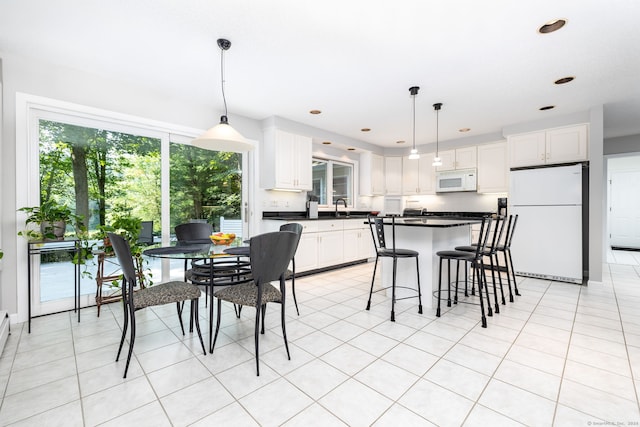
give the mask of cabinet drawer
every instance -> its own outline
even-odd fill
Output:
[[[343,220],[343,226],[344,230],[354,230],[365,229],[369,227],[366,223],[367,219],[365,218],[360,218],[356,219],[353,219]]]
[[[297,223],[301,224],[303,228],[302,233],[313,233],[318,231],[318,221],[292,221],[291,223],[297,222]]]
[[[317,231],[321,232],[332,231],[342,231],[343,229],[343,224],[344,220],[322,220],[317,222]]]

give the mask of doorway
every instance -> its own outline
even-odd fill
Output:
[[[636,265],[640,266],[640,154],[635,153],[628,155],[607,158],[607,217],[608,231],[607,262],[617,264]]]

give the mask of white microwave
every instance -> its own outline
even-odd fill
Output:
[[[476,169],[466,169],[464,170],[447,171],[437,172],[436,179],[436,192],[453,192],[476,191],[477,189]]]

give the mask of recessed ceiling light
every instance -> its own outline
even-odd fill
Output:
[[[322,144],[327,145],[331,145],[331,142],[329,141],[323,141]]]
[[[403,144],[407,141],[401,140],[395,142],[398,144]]]
[[[314,110],[310,110],[309,113],[315,115],[321,114],[321,110],[313,109]]]
[[[540,107],[539,110],[542,111],[549,110],[555,108],[555,106],[551,105],[547,105],[549,106]]]
[[[459,132],[466,133],[464,132],[468,132],[472,129],[468,128],[463,128],[459,129]]]
[[[547,34],[558,30],[564,26],[568,22],[564,19],[555,19],[557,20],[550,21],[541,26],[538,30],[539,33],[543,34]]]
[[[357,149],[350,147],[346,149],[349,151],[354,151]]]
[[[368,132],[372,130],[369,128],[362,128],[361,131],[364,132]]]
[[[556,85],[565,84],[570,82],[574,80],[576,78],[573,76],[566,76],[568,77],[561,78],[557,80],[554,82]]]

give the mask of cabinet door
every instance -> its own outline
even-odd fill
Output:
[[[419,183],[420,163],[422,160],[422,156],[418,159],[410,159],[406,156],[402,158],[402,191],[404,195],[414,195],[419,193]]]
[[[587,134],[587,125],[580,125],[570,127],[550,130],[546,132],[546,163],[560,163],[572,161],[580,161],[588,159],[587,150],[588,141]]]
[[[318,254],[318,267],[324,267],[343,263],[344,255],[343,237],[344,233],[341,229],[340,231],[323,232],[319,233]]]
[[[472,146],[468,147],[459,148],[455,150],[455,169],[462,169],[477,168],[477,153],[476,146]]]
[[[296,269],[299,272],[311,270],[317,268],[318,264],[318,233],[305,233],[303,232],[300,238],[300,241],[295,255]]]
[[[485,193],[508,192],[508,175],[507,152],[507,145],[503,142],[477,146],[478,164],[478,172],[477,170],[478,182],[477,189],[478,193]]]
[[[545,131],[511,136],[508,137],[510,163],[510,167],[515,167],[537,165],[545,163],[546,151],[546,136]]]
[[[296,189],[296,173],[295,169],[298,163],[296,145],[296,136],[286,132],[276,131],[275,136],[275,187],[282,189]]]
[[[433,153],[428,153],[426,154],[422,154],[419,160],[418,183],[419,194],[435,194],[435,167],[432,165],[435,154]]]
[[[388,195],[402,195],[402,157],[385,157],[385,193]]]
[[[295,189],[310,191],[313,189],[312,184],[312,138],[296,135],[295,138]]]
[[[376,256],[375,252],[375,248],[372,237],[370,229],[367,225],[366,227],[359,230],[360,232],[358,239],[358,255],[357,259],[371,258]]]
[[[448,150],[444,151],[440,151],[438,154],[442,161],[442,165],[436,167],[436,171],[441,171],[454,170],[456,166],[455,167],[456,159],[456,155],[455,150]]]
[[[359,259],[359,239],[361,233],[359,229],[349,229],[344,231],[343,239],[344,257],[344,262],[348,262],[353,261]]]
[[[384,164],[384,157],[370,152],[364,152],[360,154],[360,195],[367,196],[384,195],[385,187]]]

